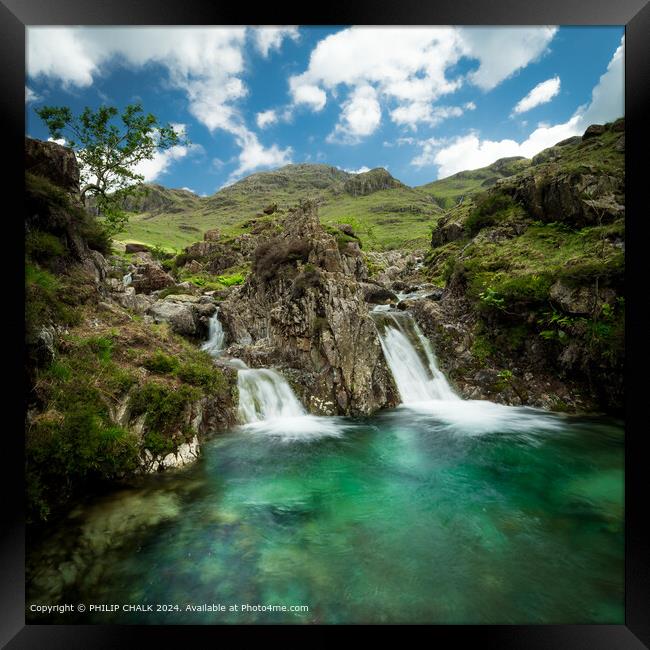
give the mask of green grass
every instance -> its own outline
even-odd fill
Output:
[[[331,225],[352,222],[356,225],[363,247],[369,250],[400,247],[422,247],[427,245],[430,228],[442,211],[427,192],[397,184],[390,189],[376,191],[370,194],[353,196],[345,190],[345,182],[359,178],[325,165],[291,165],[276,171],[255,174],[208,197],[197,197],[190,207],[174,206],[174,211],[157,210],[131,215],[127,230],[118,237],[120,243],[129,241],[159,246],[170,252],[179,250],[200,239],[206,230],[219,228],[225,238],[247,232],[246,222],[254,218],[271,221],[274,217],[263,216],[261,212],[266,206],[276,203],[280,212],[294,207],[304,199],[318,200],[321,222]]]

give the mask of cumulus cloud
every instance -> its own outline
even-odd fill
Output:
[[[524,97],[516,104],[513,110],[513,114],[520,114],[528,111],[540,105],[550,101],[559,93],[561,82],[559,77],[556,76],[538,84]]]
[[[433,140],[427,143],[423,141],[421,151],[412,161],[413,165],[419,167],[430,165],[438,165],[438,178],[443,178],[466,169],[476,169],[490,164],[499,158],[513,156],[530,157],[564,139],[581,134],[591,124],[611,121],[624,115],[624,36],[606,70],[593,90],[590,103],[586,106],[579,107],[571,118],[563,123],[552,125],[540,124],[522,143],[511,139],[495,141],[485,139],[481,140],[477,133],[470,133],[459,137],[448,143]]]
[[[376,92],[372,86],[366,85],[355,89],[349,98],[343,105],[339,121],[334,130],[326,139],[330,142],[340,142],[353,143],[358,142],[361,138],[371,134],[377,129],[381,121],[381,111]]]
[[[333,136],[352,143],[373,132],[375,128],[359,129],[350,137],[352,129],[346,127],[350,107],[361,91],[369,96],[371,87],[375,93],[369,113],[381,116],[381,103],[389,104],[389,116],[393,122],[414,129],[419,122],[435,126],[443,120],[476,107],[471,101],[463,107],[437,107],[433,104],[441,97],[454,92],[465,82],[472,83],[485,90],[489,90],[543,54],[556,32],[554,27],[511,28],[395,27],[386,28],[366,27],[352,27],[328,36],[319,42],[311,53],[307,69],[289,78],[289,89],[294,104],[303,105],[315,111],[322,111],[328,100],[328,93],[334,98],[341,86],[349,95],[342,104],[342,112]],[[478,68],[465,77],[459,74],[454,78],[448,77],[448,70],[463,58],[478,59]],[[378,126],[377,116],[373,123]]]
[[[370,168],[366,166],[362,166],[357,169],[344,169],[345,172],[352,174],[358,174],[365,173],[371,170],[370,169]]]
[[[136,34],[132,28],[56,27],[30,27],[28,31],[27,71],[31,78],[46,77],[59,80],[64,87],[88,87],[111,63],[138,69],[154,62],[166,68],[170,85],[183,91],[188,99],[190,113],[210,130],[220,129],[232,134],[242,150],[239,158],[241,167],[248,169],[253,160],[265,161],[283,158],[277,145],[266,149],[246,126],[237,104],[249,92],[241,78],[245,70],[243,51],[247,34],[247,28],[177,28],[155,27],[139,28]],[[280,46],[285,37],[295,37],[294,28],[269,28],[273,30],[260,35],[259,28],[251,33],[263,55]],[[167,157],[146,162],[147,175],[160,174],[175,157],[168,153]]]
[[[290,81],[290,89],[295,103],[299,105],[301,104],[306,105],[315,111],[319,111],[323,109],[327,101],[326,94],[322,89],[315,85],[297,82],[293,77]]]
[[[237,138],[241,151],[238,157],[239,164],[236,170],[232,172],[226,184],[231,184],[243,176],[257,169],[265,167],[276,167],[285,165],[291,163],[292,148],[288,147],[283,149],[274,144],[270,147],[264,147],[259,141],[256,135],[250,132],[243,133]]]
[[[191,154],[197,153],[203,149],[198,145],[194,144],[192,145],[177,145],[165,150],[156,152],[152,159],[140,161],[133,169],[134,172],[144,176],[144,182],[153,182],[168,171],[171,164],[175,161],[181,160]]]
[[[294,41],[298,40],[300,36],[297,27],[260,27],[253,30],[255,45],[264,58],[268,57],[271,50],[279,50],[285,38],[289,38]]]

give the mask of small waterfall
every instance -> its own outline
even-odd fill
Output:
[[[448,401],[460,401],[443,374],[438,368],[434,354],[430,344],[409,313],[399,312],[383,311],[374,313],[373,317],[377,326],[381,345],[387,362],[391,371],[403,403],[408,404],[426,402],[435,400]]]
[[[306,415],[306,411],[299,402],[286,380],[276,371],[269,369],[239,369],[238,374],[239,404],[238,411],[240,419],[243,423],[252,423],[285,418],[293,418]]]
[[[222,352],[225,346],[225,333],[218,317],[218,308],[209,321],[209,335],[208,340],[200,347],[214,357],[219,356]]]
[[[124,287],[128,287],[132,282],[132,272],[129,272],[123,276],[123,283]]]
[[[250,369],[240,358],[221,358],[220,362],[238,369],[237,379],[239,394],[238,416],[242,424],[250,424],[283,419],[307,416],[306,412],[296,397],[288,383],[277,371],[270,369]],[[209,339],[203,344],[201,349],[207,351],[214,357],[221,357],[225,346],[225,333],[219,319],[218,309],[209,320]]]

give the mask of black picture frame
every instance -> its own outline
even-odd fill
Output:
[[[650,94],[650,7],[647,0],[553,0],[523,3],[519,0],[436,0],[364,1],[338,8],[332,5],[286,8],[269,3],[254,10],[236,3],[166,0],[0,0],[2,107],[5,208],[3,256],[11,266],[5,272],[5,320],[11,326],[5,342],[6,376],[9,380],[5,396],[16,390],[16,397],[8,401],[2,442],[3,522],[0,552],[0,644],[12,650],[27,648],[111,648],[140,646],[145,643],[172,644],[187,643],[188,634],[210,643],[247,639],[249,634],[259,632],[259,626],[133,626],[25,625],[23,474],[22,402],[23,350],[15,341],[23,341],[23,284],[19,273],[9,270],[22,268],[24,229],[17,217],[22,211],[25,68],[25,27],[32,25],[233,25],[332,24],[545,25],[626,25],[625,71],[626,153],[626,199],[628,215],[626,239],[627,321],[625,481],[626,597],[625,625],[461,626],[424,626],[427,642],[466,643],[498,648],[584,648],[588,650],[650,647],[650,572],[648,536],[643,526],[647,510],[644,497],[648,483],[643,448],[649,428],[642,415],[645,364],[646,335],[642,313],[647,293],[642,290],[644,223],[648,219],[644,196],[644,165],[649,150],[647,118]],[[294,628],[290,631],[323,641],[337,626],[324,629]],[[9,210],[7,198],[12,198],[16,207]]]

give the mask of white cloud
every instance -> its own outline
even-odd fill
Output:
[[[241,147],[241,151],[238,157],[239,165],[236,170],[232,172],[226,184],[231,184],[243,176],[257,169],[282,166],[291,163],[292,148],[288,147],[284,149],[280,148],[275,144],[267,148],[262,145],[255,134],[247,132],[238,137],[238,143]]]
[[[516,104],[513,110],[513,114],[520,114],[528,111],[542,104],[547,103],[559,93],[561,84],[560,78],[556,76],[538,84],[524,97]]]
[[[271,50],[279,50],[285,38],[289,38],[294,41],[298,40],[300,36],[297,27],[260,27],[253,30],[255,45],[265,59]]]
[[[297,104],[305,104],[315,111],[320,111],[326,105],[326,93],[317,86],[310,84],[299,84],[294,82],[292,77],[290,80],[290,86],[294,101]]]
[[[593,90],[590,104],[585,111],[583,117],[583,123],[585,127],[591,124],[607,122],[624,115],[624,54],[625,42],[623,37],[620,44],[608,65],[606,72],[600,77],[599,82]]]
[[[346,169],[342,170],[344,171],[351,174],[358,174],[365,173],[371,170],[370,169],[370,168],[366,166],[363,166],[357,169]]]
[[[348,100],[342,103],[342,112],[333,137],[340,137],[342,133],[350,135],[350,129],[346,127],[347,111],[361,89],[373,88],[376,94],[372,114],[381,115],[381,102],[389,104],[389,114],[395,123],[413,128],[421,121],[433,126],[463,110],[457,107],[436,107],[432,104],[442,96],[454,92],[465,82],[473,83],[485,90],[492,88],[509,76],[543,54],[556,31],[553,27],[511,28],[396,27],[352,27],[333,34],[320,41],[312,51],[307,70],[289,78],[289,87],[293,102],[319,112],[326,104],[328,91],[334,98],[342,85],[348,93]],[[479,68],[466,77],[449,78],[446,71],[464,57],[479,59]],[[364,136],[363,129],[358,129],[355,136],[346,138],[347,142],[356,142]],[[470,101],[464,109],[473,111],[474,104]],[[371,134],[376,129],[367,127],[365,135]]]
[[[417,142],[421,147],[420,153],[411,162],[412,165],[419,168],[436,164],[435,159],[438,151],[443,141],[436,138],[430,138]],[[415,142],[411,141],[412,142],[404,142],[401,144],[412,144]]]
[[[25,86],[25,103],[40,101],[41,97],[27,86]]]
[[[327,139],[330,142],[344,142],[351,143],[358,142],[360,138],[371,134],[377,129],[381,121],[381,110],[375,89],[371,86],[365,85],[355,89],[343,106],[339,121],[334,130]]]
[[[414,166],[438,165],[439,169],[438,177],[443,178],[463,170],[479,168],[488,165],[502,157],[517,156],[531,157],[564,139],[581,134],[591,124],[611,121],[624,115],[624,85],[623,81],[624,37],[612,58],[605,73],[600,78],[598,84],[593,88],[590,105],[579,107],[567,122],[550,126],[541,123],[522,143],[509,139],[497,141],[481,140],[475,132],[454,139],[450,144],[438,142],[424,143],[420,154],[411,161]]]
[[[278,121],[278,116],[275,110],[265,110],[267,111],[260,112],[256,114],[256,122],[259,128],[264,128],[273,124]]]
[[[87,87],[111,63],[137,68],[153,63],[162,64],[167,70],[170,84],[186,93],[191,114],[211,131],[220,129],[232,134],[241,149],[238,170],[250,170],[256,159],[263,166],[269,161],[284,160],[288,154],[274,145],[266,149],[246,126],[237,104],[249,92],[240,77],[245,73],[243,52],[247,33],[246,28],[169,28],[163,27],[113,28],[28,27],[27,74],[33,78],[46,77],[57,79],[65,86]],[[264,35],[258,29],[252,32],[260,51],[267,54],[287,37],[294,38],[293,28],[283,28]],[[146,177],[150,180],[163,172],[179,152],[168,150],[154,160],[143,163]]]
[[[464,55],[478,59],[480,63],[479,68],[469,75],[469,81],[484,90],[490,90],[509,77],[543,55],[547,50],[549,44],[557,32],[557,27],[548,26],[544,27],[476,27],[462,28],[458,30]]]
[[[395,109],[391,113],[391,118],[396,124],[408,126],[415,131],[418,123],[425,123],[432,127],[438,124],[448,117],[457,117],[463,114],[463,109],[459,107],[433,106],[431,104],[417,103],[401,106]]]
[[[66,146],[66,142],[65,138],[61,138],[57,139],[50,137],[48,137],[47,140],[49,142],[53,142],[62,146]]]
[[[168,171],[171,164],[175,161],[181,160],[187,156],[203,149],[199,145],[177,145],[165,150],[156,152],[152,159],[140,161],[133,169],[134,172],[144,176],[144,182],[152,182]]]

